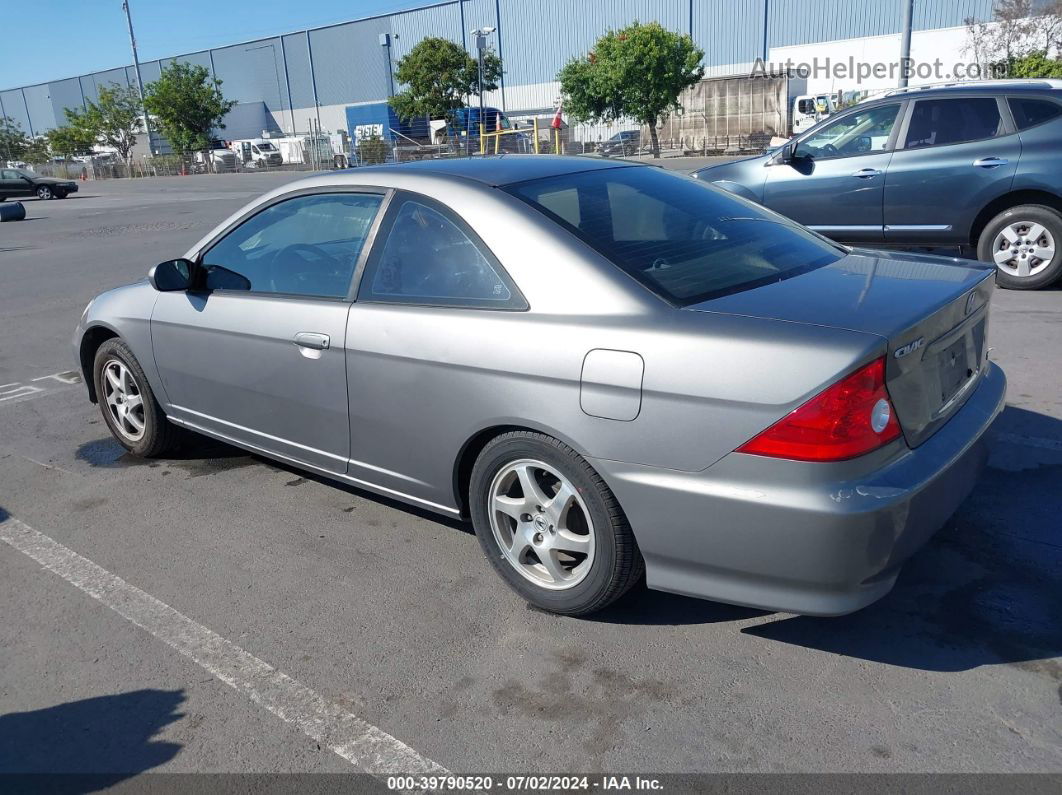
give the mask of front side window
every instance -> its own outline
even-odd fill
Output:
[[[371,257],[361,282],[359,300],[383,302],[507,309],[523,309],[526,304],[504,272],[462,226],[438,209],[415,200],[407,200],[397,209],[381,250]]]
[[[577,236],[654,293],[672,303],[682,306],[778,281],[833,262],[844,256],[845,251],[781,216],[698,181],[649,167],[617,167],[569,174],[511,185],[506,189]]]
[[[876,107],[850,113],[824,126],[798,143],[795,153],[795,157],[819,160],[877,152],[885,150],[900,108],[897,104]]]
[[[1024,130],[1058,117],[1062,114],[1062,105],[1048,100],[1027,98],[1010,97],[1008,101],[1018,130]]]
[[[375,194],[328,193],[293,198],[268,207],[238,226],[207,251],[201,260],[207,289],[242,289],[258,292],[341,298],[347,295],[352,275],[383,197]]]
[[[1003,132],[1003,124],[996,99],[992,97],[958,98],[930,100],[918,100],[914,106],[904,145],[906,149],[955,144],[995,137]]]

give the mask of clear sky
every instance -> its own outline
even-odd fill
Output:
[[[44,82],[129,64],[132,58],[121,0],[0,0],[0,39],[0,90]],[[265,36],[430,4],[434,0],[129,0],[140,59],[144,61]]]

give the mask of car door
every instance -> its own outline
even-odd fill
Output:
[[[256,211],[210,243],[198,257],[193,290],[160,293],[150,319],[153,348],[172,418],[255,448],[331,472],[345,473],[349,451],[345,346],[352,277],[363,256],[385,194],[381,193],[328,191],[286,197]]]
[[[770,162],[764,189],[765,205],[815,230],[840,240],[859,242],[877,242],[883,239],[883,201],[884,175],[891,159],[896,127],[903,103],[898,102],[862,109],[857,108],[810,132],[796,143],[791,162],[783,163],[779,156]]]
[[[25,178],[17,171],[13,169],[4,169],[0,171],[0,197],[7,198],[13,198],[32,194],[31,186]]]
[[[484,419],[487,410],[467,384],[474,381],[488,382],[491,340],[518,331],[528,305],[513,282],[473,230],[447,207],[419,194],[399,193],[391,203],[365,267],[347,325],[347,374],[351,417],[349,477],[438,507],[453,503],[453,460],[467,437],[469,424]]]
[[[948,98],[923,98],[915,101],[906,121],[885,178],[884,202],[885,240],[905,244],[946,245],[967,244],[974,218],[988,203],[1009,190],[1021,152],[1021,143],[1013,127],[1003,98],[983,95]]]

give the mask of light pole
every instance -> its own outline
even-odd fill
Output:
[[[253,47],[247,47],[244,51],[262,50],[268,48],[271,50],[275,76],[278,98],[278,104],[280,105],[281,119],[283,116],[283,98],[279,75],[279,70],[277,64],[276,51],[274,43],[270,43]],[[293,111],[289,107],[289,114],[291,123],[290,130],[290,134],[294,135]]]
[[[900,73],[897,87],[903,88],[907,87],[909,79],[911,43],[913,10],[914,0],[901,0],[903,7],[903,16],[901,42]]]
[[[471,33],[476,36],[476,44],[478,59],[478,83],[479,105],[479,129],[480,145],[481,149],[485,151],[484,141],[481,136],[486,129],[484,118],[483,80],[484,60],[484,54],[487,47],[487,36],[494,32],[497,28],[490,26],[486,26],[472,30]]]
[[[149,152],[154,153],[152,142],[152,135],[150,121],[144,103],[144,90],[139,63],[137,47],[135,39],[128,1],[124,1],[122,7],[127,19],[128,34],[130,39],[139,96],[145,124],[145,128],[148,138],[148,146]]]

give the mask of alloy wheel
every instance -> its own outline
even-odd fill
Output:
[[[46,186],[39,186],[36,192],[39,199],[46,200],[51,199],[53,195],[53,192],[50,187]]]
[[[584,580],[593,564],[595,549],[595,532],[587,506],[571,482],[553,467],[535,459],[520,459],[505,466],[494,476],[489,493],[489,514],[493,535],[505,559],[527,580],[550,591],[572,588]]]
[[[126,364],[118,359],[108,359],[103,368],[103,376],[104,398],[115,427],[128,441],[139,441],[144,435],[146,424],[142,392],[138,383]]]
[[[1009,275],[1023,278],[1036,275],[1049,267],[1056,255],[1056,246],[1054,238],[1044,225],[1029,221],[1019,221],[1002,228],[993,243],[993,258],[998,268]]]

